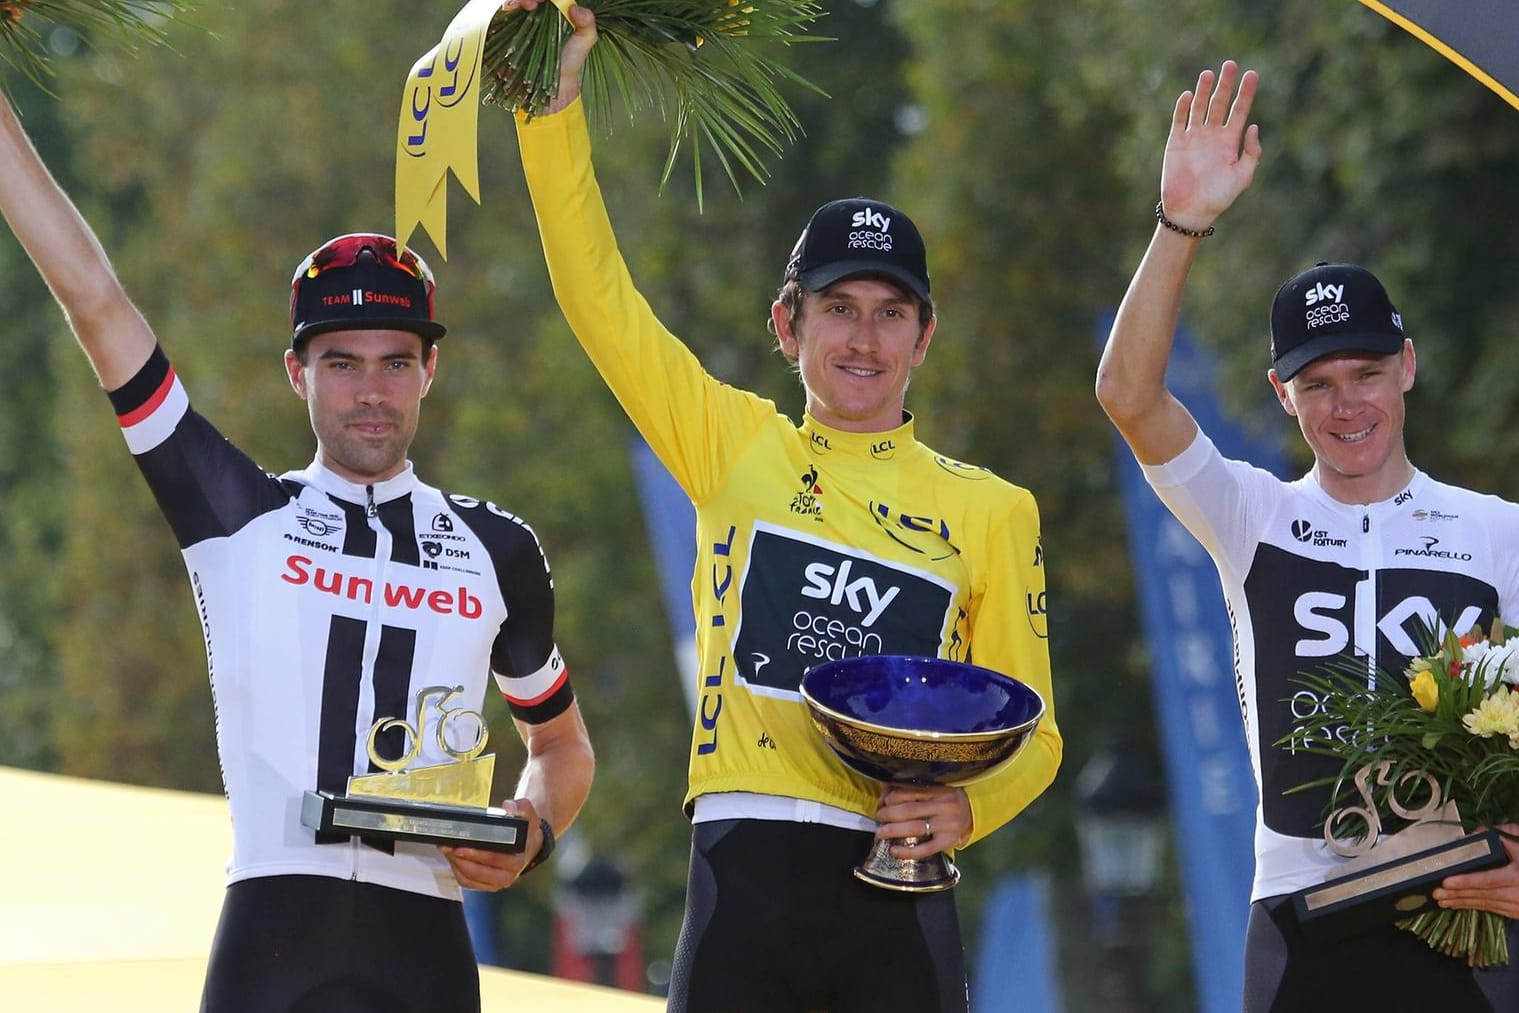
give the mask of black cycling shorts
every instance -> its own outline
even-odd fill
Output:
[[[212,948],[201,1005],[202,1013],[478,1013],[480,1006],[478,971],[460,903],[366,883],[321,876],[292,875],[252,878],[229,885]]]
[[[910,1009],[915,1013],[966,1013],[967,993],[964,958],[953,891],[905,894],[858,881],[850,870],[866,856],[873,841],[871,833],[788,821],[729,820],[700,823],[694,829],[685,918],[675,955],[668,1013],[860,1013]]]
[[[1244,1013],[1345,1013],[1349,1010],[1434,1011],[1441,1013],[1509,1013],[1519,1009],[1519,932],[1514,921],[1508,924],[1509,965],[1473,971],[1464,961],[1442,955],[1414,935],[1391,924],[1363,932],[1331,944],[1311,943],[1301,933],[1289,895],[1256,901],[1251,907],[1246,940]]]

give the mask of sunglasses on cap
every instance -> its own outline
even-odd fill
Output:
[[[292,276],[292,287],[305,278],[315,278],[325,270],[352,267],[367,253],[382,265],[400,269],[423,281],[430,292],[435,286],[434,275],[421,257],[408,248],[398,251],[395,240],[388,236],[372,233],[358,233],[340,236],[331,240],[307,256]]]
[[[410,330],[432,341],[442,337],[447,329],[435,319],[433,301],[436,287],[432,273],[423,260],[410,250],[398,249],[394,238],[378,233],[355,233],[332,238],[304,259],[292,278],[290,314],[293,349],[299,350],[303,339],[327,331],[361,328]]]

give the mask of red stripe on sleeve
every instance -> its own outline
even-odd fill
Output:
[[[503,690],[502,697],[517,706],[526,708],[535,706],[550,698],[562,688],[567,681],[569,673],[567,664],[561,672],[560,676],[548,690],[531,699],[522,699],[506,694]]]
[[[139,407],[125,414],[118,415],[118,421],[121,428],[126,429],[142,421],[153,414],[166,398],[175,381],[176,375],[171,365],[162,382],[149,398]]]

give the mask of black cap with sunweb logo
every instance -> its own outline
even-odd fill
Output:
[[[398,253],[394,238],[377,233],[359,233],[335,237],[307,256],[293,275],[291,301],[292,348],[313,335],[336,330],[365,329],[391,329],[411,331],[433,341],[445,335],[447,329],[435,320],[434,303],[435,281],[425,262],[409,248]]]

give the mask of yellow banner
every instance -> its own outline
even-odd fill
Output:
[[[491,20],[502,8],[502,0],[469,0],[445,31],[441,42],[416,62],[408,75],[401,105],[398,127],[395,194],[397,243],[403,248],[418,225],[422,225],[446,260],[447,179],[450,168],[476,204],[480,202],[477,147],[479,99],[485,36]],[[566,17],[572,0],[553,0]]]

